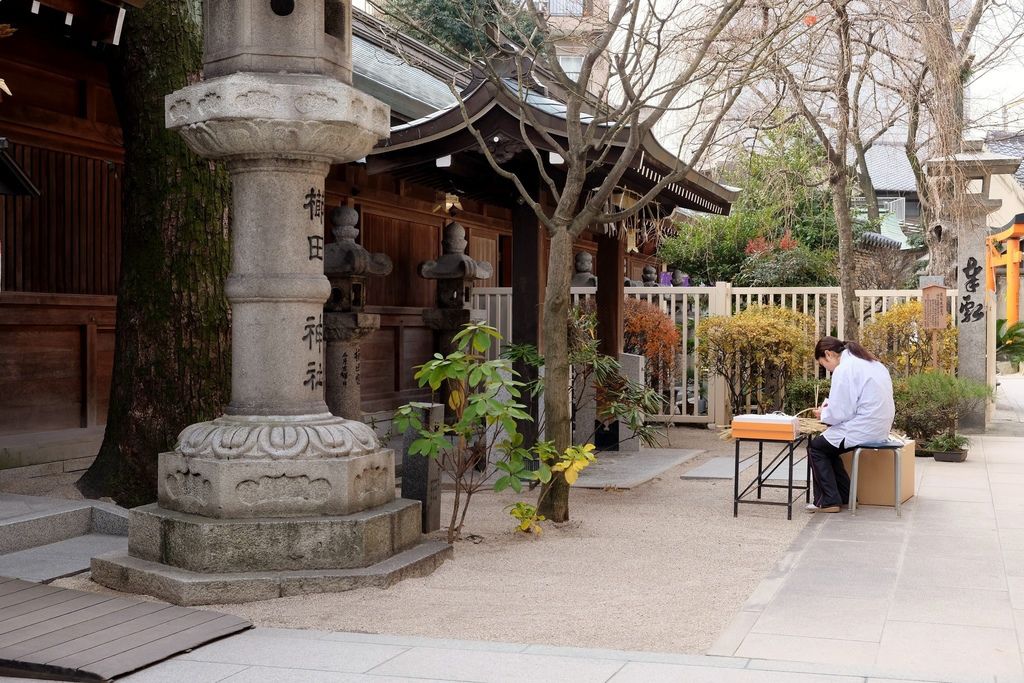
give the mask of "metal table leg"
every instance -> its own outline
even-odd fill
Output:
[[[734,518],[738,516],[739,498],[739,475],[740,453],[740,439],[735,439],[735,461],[734,484]]]

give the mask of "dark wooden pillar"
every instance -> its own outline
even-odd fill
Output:
[[[512,218],[512,342],[518,344],[528,343],[540,348],[541,313],[543,302],[543,294],[540,283],[545,280],[543,270],[545,266],[541,258],[542,248],[541,227],[534,211],[527,205],[518,202],[513,205]],[[524,394],[521,399],[534,421],[520,423],[519,428],[524,438],[524,446],[529,447],[536,443],[539,408],[537,398]],[[537,378],[537,369],[517,361],[514,367],[522,382],[531,382]]]
[[[596,297],[596,306],[598,321],[597,335],[600,341],[600,352],[617,359],[623,351],[624,274],[625,242],[615,235],[595,235],[598,247],[595,270],[598,281]]]

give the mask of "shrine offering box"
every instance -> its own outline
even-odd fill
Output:
[[[745,439],[783,441],[793,441],[799,436],[799,421],[797,417],[778,414],[761,415],[757,414],[736,415],[731,422],[732,437],[736,439]]]
[[[894,472],[892,451],[863,449],[859,460],[858,487],[857,491],[858,505],[894,506]],[[902,450],[901,459],[901,503],[914,496],[915,478],[915,455],[916,445],[913,440],[908,440]],[[853,452],[849,451],[841,455],[846,472],[852,476],[852,460]]]

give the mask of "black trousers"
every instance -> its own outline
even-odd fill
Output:
[[[818,435],[808,443],[808,455],[813,473],[814,487],[814,504],[819,507],[825,507],[849,503],[850,480],[839,454],[852,450],[852,447],[845,447],[845,440],[837,447],[832,445],[824,436]]]

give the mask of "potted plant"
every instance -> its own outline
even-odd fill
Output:
[[[958,434],[941,434],[928,441],[925,445],[926,449],[930,451],[935,460],[945,462],[962,462],[966,459],[969,442],[968,437]]]
[[[984,401],[992,399],[992,391],[986,384],[936,371],[932,371],[909,376],[896,384],[894,395],[896,406],[896,426],[920,443],[925,451],[930,451],[936,460],[958,462],[966,460],[968,439],[956,432],[961,416],[975,409]]]

